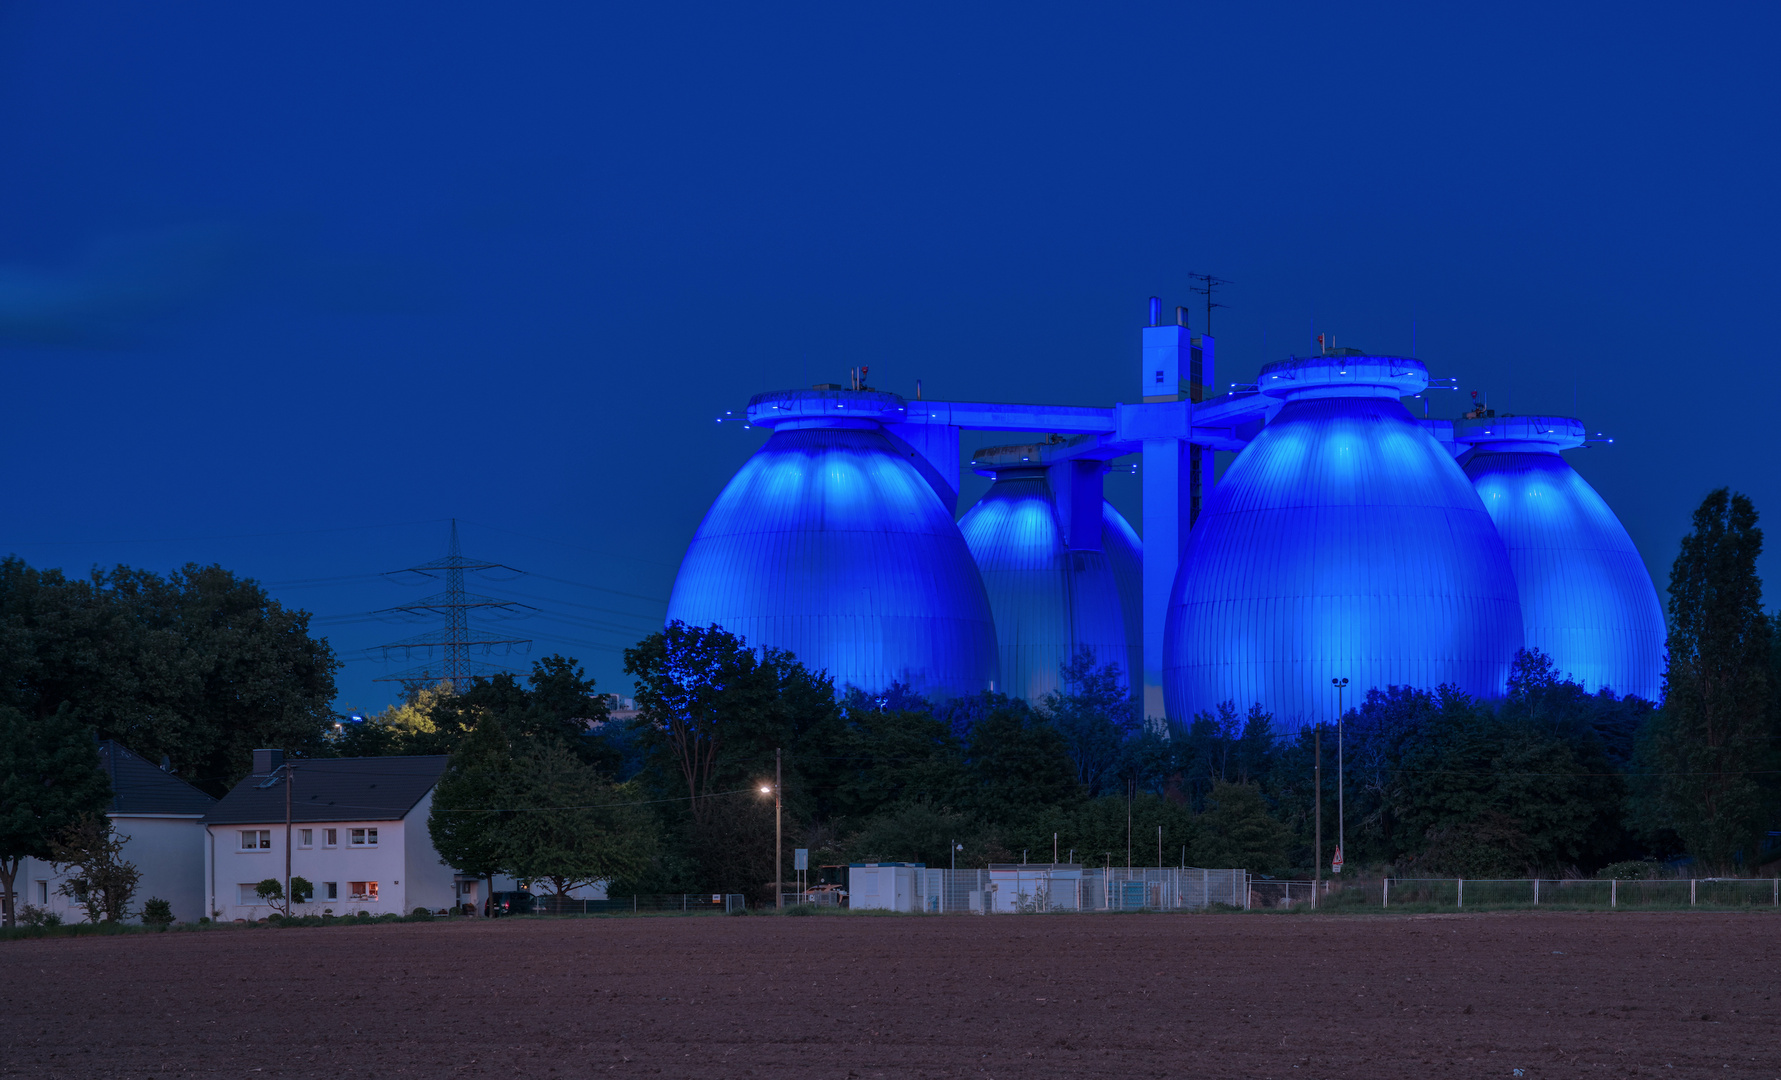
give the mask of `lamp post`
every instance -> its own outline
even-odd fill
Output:
[[[783,910],[782,875],[783,871],[782,838],[782,749],[775,749],[775,783],[770,787],[764,784],[760,789],[763,794],[771,793],[775,798],[775,908]]]
[[[1338,840],[1336,851],[1338,865],[1345,861],[1344,765],[1343,742],[1344,691],[1350,680],[1345,677],[1332,679],[1332,686],[1338,690]],[[1338,872],[1338,867],[1332,867],[1332,872]]]

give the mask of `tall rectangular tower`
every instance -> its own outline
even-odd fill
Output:
[[[1145,437],[1142,454],[1143,528],[1143,667],[1142,678],[1144,715],[1159,722],[1165,713],[1163,691],[1164,634],[1169,600],[1189,533],[1212,486],[1213,451],[1181,437]],[[1193,404],[1206,400],[1214,378],[1215,340],[1209,336],[1194,336],[1186,324],[1185,308],[1176,308],[1176,324],[1157,324],[1159,302],[1152,300],[1152,324],[1143,328],[1142,371],[1143,403],[1150,405],[1187,401],[1190,418]]]

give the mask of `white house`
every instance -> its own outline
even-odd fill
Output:
[[[110,739],[97,744],[100,769],[110,778],[113,796],[105,812],[117,834],[128,838],[119,857],[135,866],[141,875],[131,906],[132,914],[139,913],[144,901],[151,898],[167,899],[177,920],[196,921],[204,912],[204,833],[202,819],[217,800]],[[47,861],[24,859],[15,882],[16,904],[33,906],[59,915],[66,922],[84,922],[86,910],[58,891],[67,877]]]
[[[204,816],[204,888],[212,918],[259,920],[276,910],[255,893],[257,884],[267,879],[285,880],[288,828],[291,876],[309,880],[315,891],[294,906],[295,913],[347,915],[359,912],[406,914],[421,906],[435,911],[467,903],[480,905],[479,884],[444,865],[431,842],[427,825],[434,789],[449,760],[445,755],[284,760],[281,750],[255,750],[253,774],[239,783]]]

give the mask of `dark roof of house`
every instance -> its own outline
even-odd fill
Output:
[[[113,740],[103,740],[98,744],[99,766],[110,779],[113,795],[109,808],[110,812],[125,814],[205,814],[217,800],[183,780],[165,771]]]
[[[291,818],[297,822],[313,822],[402,819],[433,788],[450,760],[447,755],[344,758],[287,759],[292,786]],[[286,813],[286,781],[282,774],[268,787],[266,776],[251,776],[238,783],[204,818],[206,824],[263,823],[284,822]]]

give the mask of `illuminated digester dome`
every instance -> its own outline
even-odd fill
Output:
[[[1585,433],[1579,420],[1551,417],[1501,417],[1455,423],[1455,440],[1475,446],[1463,464],[1504,540],[1518,588],[1527,645],[1549,654],[1557,669],[1593,691],[1604,687],[1655,702],[1661,694],[1667,626],[1648,570],[1625,529],[1599,494],[1560,455],[1558,450],[1583,445]]]
[[[901,420],[905,406],[897,395],[867,391],[789,391],[758,395],[750,402],[750,419],[775,431],[720,492],[688,546],[672,591],[666,618],[694,625],[717,624],[751,644],[787,649],[813,670],[826,670],[836,683],[875,691],[900,681],[927,695],[952,696],[987,691],[998,679],[995,627],[980,576],[955,522],[910,451],[884,432],[883,423]]]
[[[1055,493],[1043,467],[1005,467],[994,470],[995,482],[958,524],[979,567],[995,619],[1004,693],[1036,702],[1060,687],[1059,667],[1085,648],[1092,650],[1098,664],[1117,663],[1129,687],[1132,660],[1119,571],[1136,560],[1136,539],[1117,511],[1103,501],[1100,528],[1102,550],[1071,550],[1066,544]]]
[[[1450,454],[1416,422],[1397,398],[1426,388],[1427,370],[1419,361],[1391,357],[1321,356],[1273,363],[1259,375],[1260,391],[1285,399],[1279,413],[1235,459],[1213,491],[1187,542],[1165,622],[1164,692],[1169,717],[1183,721],[1228,699],[1240,709],[1258,702],[1288,728],[1335,716],[1338,702],[1331,678],[1349,678],[1348,705],[1372,687],[1453,685],[1483,698],[1501,696],[1514,654],[1523,642],[1521,612],[1505,546],[1472,485]]]

